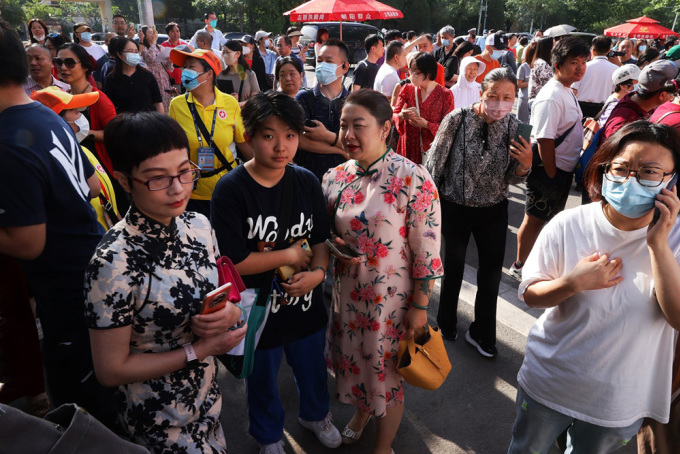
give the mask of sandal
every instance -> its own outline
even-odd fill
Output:
[[[342,440],[343,444],[352,444],[357,442],[360,438],[365,428],[370,421],[374,417],[369,416],[363,426],[360,430],[356,432],[351,429],[346,425],[342,432]]]

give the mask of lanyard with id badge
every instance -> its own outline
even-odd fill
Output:
[[[190,109],[193,118],[199,145],[197,152],[198,156],[197,163],[202,172],[211,172],[215,170],[215,151],[213,147],[208,146],[204,147],[201,134],[198,125],[198,120],[195,107],[191,103]],[[206,144],[212,146],[217,114],[217,108],[214,111],[210,136],[206,138],[208,143]]]

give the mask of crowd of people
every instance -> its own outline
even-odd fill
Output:
[[[156,27],[133,28],[118,14],[104,48],[94,43],[89,25],[75,23],[72,43],[36,18],[29,23],[30,42],[26,47],[8,24],[0,21],[0,154],[0,262],[5,273],[0,278],[0,377],[7,376],[0,403],[28,397],[30,413],[41,417],[52,407],[75,402],[120,436],[156,453],[228,452],[221,422],[222,393],[216,381],[220,357],[243,341],[249,325],[236,325],[242,313],[233,303],[209,315],[200,312],[205,296],[219,286],[217,263],[224,255],[234,264],[248,291],[267,301],[267,315],[246,381],[249,432],[264,454],[284,453],[284,411],[277,383],[283,354],[293,371],[299,396],[298,422],[328,448],[359,442],[367,423],[376,420],[373,454],[390,454],[405,408],[404,388],[397,367],[399,342],[417,335],[426,324],[436,279],[443,279],[437,322],[446,341],[458,340],[458,305],[469,238],[473,235],[479,256],[474,318],[464,338],[483,358],[496,358],[496,309],[506,243],[510,185],[526,184],[525,215],[517,235],[517,255],[509,273],[521,281],[518,294],[530,307],[547,309],[529,333],[524,361],[518,375],[517,411],[507,453],[545,452],[566,432],[567,452],[612,452],[638,434],[640,453],[677,452],[680,421],[680,278],[680,203],[675,186],[680,166],[680,44],[597,37],[589,44],[572,36],[524,36],[492,30],[460,36],[448,25],[434,35],[393,31],[365,38],[366,57],[352,71],[348,46],[320,27],[314,47],[316,83],[308,88],[304,68],[308,47],[298,43],[302,32],[294,26],[275,39],[265,30],[230,41],[217,29],[217,15],[207,11],[204,27],[184,42],[177,22],[164,27],[169,39],[159,45]],[[341,431],[333,421],[327,369],[335,372],[335,396],[356,410]],[[584,167],[583,206],[564,211],[577,166]],[[581,155],[587,117],[600,125],[589,163]],[[36,316],[43,332],[39,348]]]

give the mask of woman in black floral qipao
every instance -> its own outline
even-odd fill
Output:
[[[189,161],[187,137],[181,127],[173,120],[161,114],[146,112],[119,116],[110,122],[105,131],[105,142],[111,154],[116,177],[124,189],[131,194],[133,203],[124,220],[115,225],[102,239],[86,273],[86,313],[90,329],[93,359],[98,380],[105,386],[117,386],[119,420],[131,439],[156,453],[226,453],[226,445],[220,421],[222,399],[215,379],[217,370],[213,355],[227,352],[243,338],[246,328],[227,331],[237,321],[240,311],[233,305],[209,315],[199,315],[203,297],[218,286],[218,276],[215,262],[219,252],[208,219],[198,213],[184,212],[194,183],[199,177],[197,166]]]

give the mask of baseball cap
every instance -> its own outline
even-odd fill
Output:
[[[672,61],[677,64],[680,63],[680,45],[675,45],[677,46],[672,47],[668,50],[663,58],[664,59]]]
[[[299,31],[293,31],[286,36],[293,37],[299,36],[303,36],[303,34]]]
[[[219,74],[222,70],[222,65],[217,55],[210,50],[197,49],[192,52],[187,52],[181,51],[176,48],[173,48],[170,53],[170,59],[173,64],[182,68],[187,57],[194,57],[206,61],[213,71],[215,75]]]
[[[83,22],[76,24],[74,27],[74,32],[78,32],[79,33],[87,31],[91,31],[91,28],[85,23],[81,23]]]
[[[651,63],[642,70],[638,78],[638,91],[642,94],[648,94],[653,93],[662,89],[668,81],[675,79],[680,71],[676,65],[672,62],[667,60],[658,60]]]
[[[256,40],[251,36],[253,35],[246,34],[239,40],[245,43],[254,45],[256,44]]]
[[[90,106],[97,102],[99,98],[99,92],[95,91],[88,93],[74,95],[64,92],[55,86],[52,86],[36,91],[30,94],[30,98],[41,103],[58,114],[64,110],[81,108]]]
[[[255,39],[257,41],[264,37],[268,37],[271,36],[271,33],[268,33],[264,31],[260,30],[261,31],[256,32]]]
[[[628,80],[638,80],[641,71],[637,65],[633,64],[627,64],[623,65],[616,69],[612,75],[612,82],[616,85],[620,84]]]
[[[498,50],[503,50],[507,48],[505,42],[505,38],[502,31],[499,31],[491,35],[486,39],[485,45],[493,47]]]

